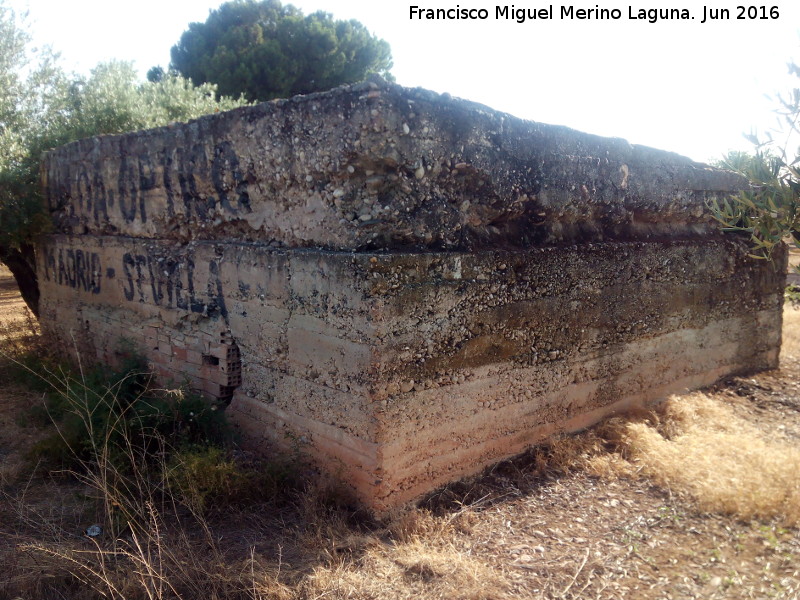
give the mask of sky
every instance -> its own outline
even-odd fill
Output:
[[[787,62],[800,59],[800,4],[797,0],[758,4],[752,16],[761,17],[763,6],[777,18],[736,19],[742,10],[733,2],[670,2],[553,4],[520,1],[515,5],[464,0],[426,4],[421,0],[296,0],[292,3],[307,12],[323,10],[341,19],[358,19],[374,34],[391,43],[394,65],[392,72],[400,85],[425,88],[478,102],[525,119],[568,126],[575,129],[677,152],[699,161],[715,160],[731,149],[750,149],[742,134],[774,127],[776,100],[765,98],[800,87],[800,79],[788,75]],[[37,43],[47,43],[60,52],[66,67],[85,74],[99,62],[116,59],[133,61],[143,75],[153,65],[169,66],[169,51],[191,21],[203,21],[220,0],[138,0],[134,2],[83,0],[9,0],[17,12],[28,10],[31,30]],[[427,9],[486,9],[487,19],[436,20],[411,18],[411,6]],[[527,19],[522,23],[497,16],[497,6],[551,11],[552,18]],[[568,9],[619,9],[619,19],[572,19],[561,16]],[[686,9],[689,19],[636,18],[640,9]]]

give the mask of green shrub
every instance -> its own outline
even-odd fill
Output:
[[[220,447],[207,447],[175,452],[169,464],[168,478],[173,491],[177,491],[186,502],[202,511],[207,508],[210,503],[229,499],[241,494],[248,486],[248,477]]]
[[[174,453],[170,459],[167,478],[172,492],[177,494],[186,504],[201,512],[259,501],[277,496],[279,492],[293,484],[292,477],[293,470],[289,462],[272,461],[268,462],[248,462],[235,459],[232,453],[220,447],[214,446],[182,449]]]
[[[56,372],[30,371],[40,378],[40,384],[48,389],[43,406],[35,411],[35,418],[41,421],[44,413],[56,426],[56,432],[33,447],[32,458],[50,468],[71,468],[82,462],[95,460],[100,452],[122,472],[130,471],[131,453],[155,461],[168,449],[196,446],[224,445],[232,441],[232,431],[226,421],[224,413],[215,404],[185,390],[164,390],[156,388],[141,359],[131,359],[119,369],[111,372],[99,366],[80,375],[61,366]]]

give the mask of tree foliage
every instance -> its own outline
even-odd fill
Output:
[[[237,95],[243,92],[249,99],[263,101],[275,98],[326,90],[336,86],[361,80],[370,73],[388,74],[391,64],[391,51],[388,43],[371,35],[361,23],[355,20],[342,21],[334,20],[331,15],[321,11],[306,15],[292,5],[282,5],[279,0],[236,0],[222,5],[211,13],[205,23],[192,23],[171,51],[171,68],[189,78],[196,84],[211,82],[217,84],[220,94]]]
[[[37,53],[30,48],[30,37],[13,12],[0,0],[0,260],[10,268],[29,307],[38,315],[38,288],[35,272],[35,238],[49,227],[50,220],[43,206],[40,187],[40,165],[42,152],[75,140],[101,134],[118,133],[157,126],[188,119],[243,104],[245,99],[216,98],[216,86],[206,84],[195,88],[188,79],[168,74],[156,83],[140,81],[131,64],[119,62],[98,65],[86,79],[67,74],[58,64],[58,56],[46,49]]]
[[[714,215],[727,231],[744,233],[749,237],[754,257],[771,260],[773,251],[785,241],[800,247],[800,151],[798,147],[800,131],[800,88],[795,88],[786,96],[777,96],[778,107],[776,111],[780,125],[776,130],[768,132],[762,137],[753,134],[745,136],[754,146],[754,153],[730,152],[718,165],[738,172],[747,177],[751,184],[750,188],[731,199],[720,202],[712,202],[710,207]],[[793,63],[789,65],[790,73],[800,77],[800,67]]]
[[[38,294],[35,271],[34,236],[46,227],[48,221],[42,210],[36,191],[38,179],[38,157],[44,132],[58,128],[63,124],[61,106],[69,86],[66,76],[57,65],[57,56],[47,49],[36,52],[30,49],[30,37],[20,25],[14,12],[0,0],[0,261],[9,267],[16,278],[25,301],[37,312]]]

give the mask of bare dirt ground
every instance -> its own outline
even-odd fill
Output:
[[[228,508],[209,517],[207,524],[221,551],[212,558],[247,583],[235,597],[262,598],[423,599],[582,598],[627,599],[800,598],[800,466],[796,454],[800,437],[800,313],[787,307],[780,370],[727,380],[697,396],[670,401],[675,407],[696,405],[700,423],[708,419],[707,446],[693,464],[710,457],[709,467],[691,477],[711,484],[695,489],[675,479],[659,477],[632,428],[623,420],[537,450],[498,466],[476,480],[461,482],[430,497],[418,508],[377,523],[309,484],[255,506]],[[3,494],[0,501],[0,599],[101,597],[63,568],[30,550],[36,541],[75,538],[93,519],[91,504],[75,483],[43,475],[30,476],[24,453],[44,432],[26,421],[26,410],[39,399],[12,381],[0,386],[0,474]],[[760,488],[786,475],[782,500],[748,515],[746,508],[756,503],[759,489],[734,487],[733,498],[719,504],[707,499],[711,494],[768,469],[751,459],[772,454],[786,459]],[[0,326],[6,339],[28,332],[21,302],[0,272]],[[650,433],[680,426],[679,408],[649,416]],[[679,448],[670,465],[688,456],[676,435],[658,439],[664,448]],[[130,586],[116,598],[170,597]],[[221,597],[209,583],[206,594],[181,597]],[[716,418],[742,428],[713,423]]]
[[[22,466],[22,455],[33,442],[41,436],[40,432],[19,425],[21,408],[36,402],[39,398],[20,386],[8,381],[3,381],[3,373],[0,369],[0,483]],[[35,332],[36,328],[32,315],[27,310],[14,281],[6,267],[0,264],[0,345],[0,352],[15,349],[9,347]]]

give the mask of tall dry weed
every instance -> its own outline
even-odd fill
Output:
[[[22,496],[16,503],[16,519],[24,533],[17,544],[18,554],[33,558],[49,575],[68,587],[94,591],[85,597],[103,597],[115,600],[210,599],[285,599],[289,593],[266,563],[253,553],[249,560],[229,559],[203,513],[173,485],[172,470],[180,467],[169,460],[177,449],[172,442],[183,440],[178,431],[169,439],[159,429],[160,420],[148,420],[149,412],[135,410],[142,402],[151,407],[149,378],[137,379],[143,374],[132,371],[114,383],[96,383],[82,372],[74,376],[66,372],[51,373],[45,383],[77,424],[80,435],[73,440],[59,422],[54,422],[55,434],[63,440],[61,451],[70,459],[61,474],[81,484],[81,493],[94,500],[93,521],[102,525],[100,534],[77,536],[77,526],[68,531],[56,525],[47,535],[40,535],[43,528],[26,515],[30,512]],[[12,588],[21,591],[27,583],[19,579]]]

